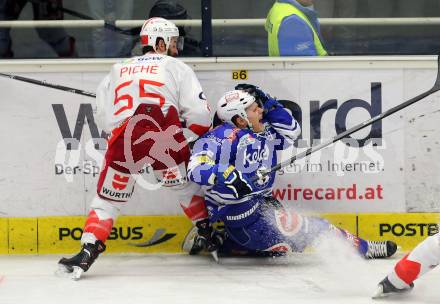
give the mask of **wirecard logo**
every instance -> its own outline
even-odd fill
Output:
[[[75,150],[79,148],[79,145],[83,131],[84,126],[87,120],[87,123],[89,130],[94,142],[94,146],[96,150],[106,150],[106,139],[108,136],[103,130],[100,134],[94,118],[93,111],[91,104],[80,104],[80,106],[76,121],[73,127],[73,133],[72,130],[69,126],[66,113],[63,104],[52,104],[52,106],[62,138],[64,139],[67,150]]]
[[[337,134],[341,134],[347,130],[347,118],[349,113],[355,109],[363,109],[367,111],[372,118],[378,115],[382,112],[382,84],[379,82],[371,82],[371,103],[361,99],[350,99],[342,103],[335,99],[330,99],[324,102],[317,100],[312,100],[309,102],[310,114],[310,128],[309,143],[314,143],[321,139],[321,124],[324,114],[331,110],[336,110],[334,125]],[[100,133],[96,124],[91,104],[80,104],[75,124],[70,127],[63,104],[52,104],[53,109],[61,135],[66,145],[67,150],[78,150],[85,123],[87,122],[89,130],[94,142],[95,150],[106,150],[106,139],[108,135],[103,131]],[[369,132],[364,138],[356,139],[359,147],[363,147],[370,139],[382,139],[382,121],[380,120],[373,123]],[[296,103],[291,101],[287,101],[288,107],[291,111],[303,130],[305,129],[302,123],[303,113],[301,106]],[[375,140],[374,145],[382,146],[381,140]]]
[[[330,99],[322,103],[317,100],[310,100],[310,128],[309,143],[316,143],[321,137],[321,122],[324,115],[327,111],[336,110],[335,120],[334,124],[336,132],[339,135],[347,130],[347,119],[349,112],[357,108],[361,108],[367,111],[372,118],[378,115],[382,112],[382,84],[379,82],[373,82],[371,85],[371,103],[361,99],[351,99],[339,104],[337,99]],[[377,147],[382,145],[382,121],[380,120],[373,123],[369,132],[364,138],[358,139],[347,137],[350,140],[356,140],[358,144],[358,147],[363,147],[371,139],[376,139],[374,143]],[[302,123],[303,112],[300,106],[294,102],[290,102],[289,107],[293,115],[300,125],[304,131],[304,127]],[[341,140],[345,143],[347,141]],[[299,137],[301,139],[303,135]]]

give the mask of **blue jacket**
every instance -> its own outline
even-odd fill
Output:
[[[299,17],[295,15],[291,15],[291,16],[284,18],[279,28],[278,36],[280,56],[314,56],[318,55],[315,46],[313,38],[313,33],[310,27]],[[304,13],[314,28],[322,43],[323,41],[320,30],[320,25],[318,20],[317,13],[313,10],[303,6],[294,0],[279,0],[276,2],[291,4]]]

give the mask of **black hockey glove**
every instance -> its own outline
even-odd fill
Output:
[[[255,97],[256,101],[265,112],[266,113],[270,111],[278,106],[281,106],[276,99],[267,94],[263,91],[257,86],[249,84],[242,83],[235,86],[236,91],[237,90],[243,90],[247,92],[251,95]]]
[[[231,165],[224,170],[218,170],[213,184],[223,184],[233,192],[234,197],[238,199],[250,194],[253,192],[252,186],[244,177],[240,172],[236,170],[234,166]]]
[[[264,103],[269,99],[269,96],[258,87],[254,85],[250,84],[242,83],[235,86],[236,91],[237,90],[242,90],[247,92],[251,95],[255,97],[256,101],[263,107]]]
[[[252,193],[252,188],[249,183],[245,180],[241,174],[241,173],[236,170],[231,173],[229,179],[225,180],[225,184],[228,188],[232,190],[236,198],[240,198],[250,194]]]

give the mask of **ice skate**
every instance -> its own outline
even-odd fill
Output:
[[[405,293],[411,291],[415,284],[411,283],[407,288],[404,288],[400,289],[395,287],[388,279],[388,277],[385,277],[378,285],[377,289],[375,293],[371,298],[376,299],[388,296],[394,294],[400,294]]]
[[[216,262],[218,262],[217,248],[222,245],[224,239],[224,235],[222,232],[215,230],[212,235],[212,239],[215,246],[212,251],[208,248],[208,244],[206,238],[198,234],[198,227],[193,227],[186,236],[183,242],[182,246],[182,250],[189,253],[191,255],[196,255],[200,253],[206,249],[213,257]]]
[[[98,257],[100,253],[104,252],[106,247],[102,242],[98,240],[94,244],[88,243],[84,244],[80,252],[76,255],[71,258],[62,258],[58,263],[59,268],[56,272],[56,275],[70,278],[74,280],[80,279],[81,275],[88,270],[93,263]]]
[[[374,259],[391,257],[397,250],[397,244],[392,241],[367,241],[368,247],[367,251],[365,254],[365,258],[370,259]]]

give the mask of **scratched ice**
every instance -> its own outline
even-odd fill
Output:
[[[31,256],[0,256],[0,304],[33,303],[73,303],[77,304],[88,303],[98,304],[103,303],[186,303],[190,304],[205,303],[265,303],[336,303],[340,304],[385,303],[440,303],[440,290],[432,287],[440,283],[440,270],[434,270],[416,282],[415,289],[405,297],[397,297],[383,301],[375,301],[370,298],[377,284],[393,266],[397,259],[366,261],[351,253],[327,254],[333,248],[324,248],[321,254],[315,252],[294,255],[280,259],[222,258],[218,265],[208,256],[166,255],[102,255],[79,282],[54,276],[54,272],[59,255]]]

